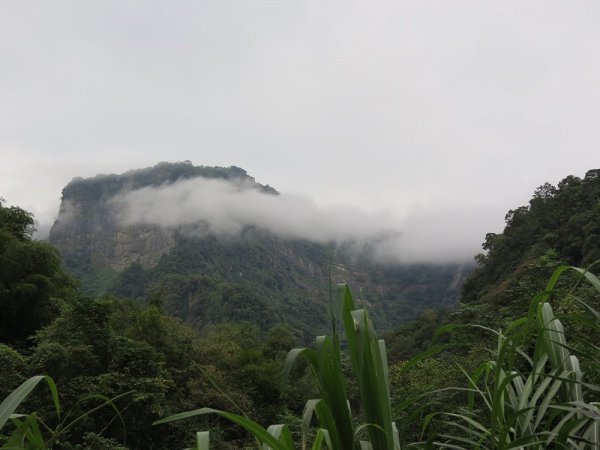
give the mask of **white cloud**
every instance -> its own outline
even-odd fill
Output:
[[[210,232],[220,235],[237,235],[245,226],[252,226],[267,230],[284,238],[295,239],[305,239],[318,242],[355,243],[357,247],[369,246],[376,257],[385,261],[406,262],[443,262],[470,259],[476,249],[472,240],[456,239],[449,230],[458,224],[463,225],[467,217],[458,217],[452,225],[442,220],[450,211],[443,211],[437,214],[429,210],[422,210],[408,216],[403,224],[399,223],[392,213],[384,211],[373,213],[349,206],[320,207],[308,197],[300,195],[270,195],[253,188],[249,184],[202,178],[195,178],[155,187],[147,187],[119,194],[111,200],[120,221],[125,225],[150,224],[168,228],[184,227],[189,229],[200,223],[205,224]]]

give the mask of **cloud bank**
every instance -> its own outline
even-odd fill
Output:
[[[321,208],[307,196],[295,194],[272,195],[264,193],[247,184],[213,179],[195,178],[155,187],[147,187],[130,191],[114,197],[111,201],[119,221],[124,225],[156,225],[167,228],[191,228],[200,224],[216,235],[236,236],[247,226],[261,228],[287,239],[304,239],[316,242],[333,242],[359,249],[369,249],[369,253],[380,261],[409,263],[422,262],[447,262],[471,259],[479,244],[450,238],[442,230],[458,224],[448,224],[448,211],[437,211],[447,219],[440,223],[438,213],[426,208],[409,215],[401,221],[388,211],[370,212],[354,207],[342,205]]]

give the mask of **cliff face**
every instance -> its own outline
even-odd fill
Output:
[[[247,183],[262,191],[276,195],[277,193],[273,188],[259,184],[242,169],[235,167],[228,168],[195,166],[187,163],[161,163],[151,168],[131,171],[121,175],[99,175],[90,179],[75,179],[64,188],[58,217],[50,231],[49,242],[56,246],[64,257],[67,268],[74,269],[86,265],[96,268],[121,271],[133,264],[139,263],[146,268],[152,268],[175,245],[174,230],[150,225],[126,225],[117,220],[115,209],[112,204],[112,199],[116,196],[134,189],[159,186],[180,180],[198,177],[239,181]]]
[[[451,307],[457,302],[464,273],[470,269],[459,265],[384,266],[364,261],[360,264],[333,244],[321,244],[299,239],[287,240],[257,227],[246,227],[234,235],[220,236],[211,233],[202,223],[175,227],[141,224],[134,225],[123,222],[113,200],[141,188],[162,186],[199,177],[229,181],[242,190],[255,189],[268,194],[279,195],[273,188],[259,184],[243,170],[235,167],[228,168],[196,167],[187,163],[162,163],[154,167],[118,175],[103,175],[88,179],[74,179],[63,191],[60,213],[50,233],[49,241],[63,254],[66,269],[80,280],[84,291],[95,296],[109,293],[132,298],[161,297],[167,311],[198,326],[226,320],[248,320],[266,327],[278,322],[288,322],[309,336],[327,331],[329,325],[330,283],[347,283],[352,287],[359,302],[366,306],[380,329],[392,328],[402,321],[418,316],[424,308]]]
[[[110,225],[98,230],[96,226],[87,227],[85,223],[63,222],[58,219],[51,232],[50,242],[60,250],[68,266],[83,261],[88,261],[93,268],[107,268],[119,272],[134,264],[140,264],[145,268],[150,268],[155,266],[163,255],[167,253],[175,244],[173,233],[158,227],[145,226],[141,227],[128,226],[122,227]],[[85,212],[76,212],[82,209],[80,205],[73,205],[75,214],[85,214]]]

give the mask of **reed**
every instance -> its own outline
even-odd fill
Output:
[[[433,413],[425,419],[422,446],[429,448],[475,449],[507,450],[512,449],[532,449],[539,450],[551,448],[600,450],[600,409],[598,403],[586,402],[586,394],[600,391],[600,387],[585,382],[578,360],[568,343],[562,323],[555,315],[550,302],[557,280],[566,270],[575,270],[600,293],[600,280],[590,272],[570,266],[561,266],[554,272],[545,290],[533,299],[528,316],[515,321],[503,332],[488,331],[497,334],[497,347],[490,360],[482,363],[474,373],[467,374],[469,398],[465,408],[457,412]],[[434,419],[442,420],[446,432],[427,437],[428,427]],[[585,305],[590,312],[596,313],[589,305]],[[600,322],[595,324],[600,330]]]

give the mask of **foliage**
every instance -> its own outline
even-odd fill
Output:
[[[63,197],[77,197],[87,201],[92,201],[102,197],[110,197],[125,188],[134,189],[151,186],[157,187],[166,183],[171,183],[181,179],[187,179],[201,176],[205,178],[233,180],[237,179],[255,181],[243,169],[233,166],[228,168],[222,167],[195,166],[188,162],[171,163],[167,162],[162,162],[154,166],[143,169],[129,171],[122,175],[110,174],[106,175],[102,174],[90,179],[75,178],[63,189]],[[259,185],[262,190],[273,194],[277,193],[274,189],[268,186]]]
[[[28,367],[26,358],[14,349],[4,344],[0,344],[0,398],[4,398],[26,378]]]
[[[463,302],[472,303],[484,300],[499,286],[506,282],[515,272],[550,251],[554,252],[555,259],[574,266],[586,266],[600,258],[600,169],[588,171],[583,179],[572,176],[566,177],[555,187],[547,183],[537,189],[528,205],[509,211],[506,217],[506,226],[502,234],[488,233],[482,248],[488,252],[477,256],[480,267],[465,284],[463,294]],[[543,280],[551,275],[551,268],[544,277],[537,280]]]
[[[67,268],[82,277],[82,288],[99,287],[96,294],[108,292],[121,297],[141,299],[160,293],[168,313],[187,321],[200,330],[207,325],[228,321],[240,322],[247,321],[255,323],[264,331],[281,322],[287,323],[299,332],[308,341],[313,335],[327,331],[328,267],[333,267],[333,280],[355,284],[361,287],[356,300],[359,305],[369,307],[374,323],[382,329],[390,329],[405,320],[418,316],[424,309],[439,308],[441,304],[451,307],[457,303],[459,282],[456,288],[450,289],[458,273],[466,273],[471,269],[457,265],[386,266],[362,262],[335,268],[342,259],[333,246],[301,241],[285,241],[265,232],[249,228],[239,237],[229,239],[176,233],[173,247],[152,268],[133,264],[122,271],[109,276],[106,271],[91,268],[84,274],[77,272],[91,262],[74,262],[67,256]]]
[[[48,244],[32,240],[31,235],[33,231],[33,218],[30,213],[16,207],[5,208],[0,200],[0,273],[0,342],[21,347],[27,346],[27,338],[44,325],[49,323],[57,314],[54,296],[63,295],[72,288],[72,283],[61,269],[59,253]]]
[[[131,449],[146,448],[148,442],[160,449],[179,449],[188,444],[184,426],[173,426],[162,430],[151,426],[153,421],[171,412],[206,402],[228,407],[232,398],[265,421],[271,420],[281,411],[296,404],[294,400],[310,390],[310,386],[301,382],[284,393],[280,388],[283,354],[282,345],[288,348],[297,341],[289,329],[281,326],[268,333],[263,341],[258,329],[248,324],[229,324],[205,330],[204,337],[177,319],[165,316],[157,305],[144,308],[137,303],[107,297],[102,299],[73,298],[61,303],[60,315],[53,323],[36,333],[31,355],[24,356],[7,346],[0,346],[0,360],[5,365],[0,370],[0,384],[7,393],[29,373],[48,373],[61,387],[61,409],[82,415],[91,404],[85,398],[95,398],[100,394],[116,399],[113,404],[120,409],[122,419],[127,425],[125,431],[109,409],[87,415],[61,434],[60,449],[99,448],[117,448],[124,445]],[[32,396],[26,406],[52,430],[61,426],[61,420],[41,396]],[[247,437],[225,424],[219,430],[220,439],[244,444]],[[199,421],[197,426],[206,426],[205,422]],[[120,395],[132,391],[126,398]]]
[[[342,319],[355,377],[358,381],[361,403],[362,425],[356,426],[350,410],[342,364],[339,334],[334,331],[333,336],[318,336],[316,349],[301,348],[290,351],[286,360],[285,372],[289,373],[295,361],[300,357],[307,361],[319,389],[320,398],[308,400],[303,416],[302,437],[302,448],[306,448],[309,428],[313,414],[317,417],[319,424],[312,448],[317,449],[326,445],[330,449],[372,448],[376,450],[399,449],[398,434],[392,421],[391,414],[387,358],[383,341],[377,340],[372,324],[365,310],[356,308],[348,287],[343,287],[342,292]],[[216,414],[239,425],[251,433],[259,444],[268,448],[285,450],[294,449],[292,436],[287,425],[272,425],[267,430],[245,416],[210,408],[203,408],[178,414],[159,420],[156,425],[208,414]],[[197,442],[197,449],[208,449],[208,441],[204,435]],[[361,440],[364,432],[368,433],[368,441]]]
[[[8,232],[21,241],[30,240],[35,230],[34,223],[34,219],[32,214],[16,206],[7,207],[3,206],[4,199],[0,197],[0,228]]]
[[[425,351],[430,347],[431,341],[438,327],[447,322],[447,311],[441,310],[426,309],[417,319],[402,324],[392,332],[388,332],[384,336],[388,350],[388,358],[391,364],[404,360],[408,360],[420,353]]]
[[[120,418],[120,412],[114,405],[113,400],[99,395],[93,396],[93,400],[100,401],[97,405],[74,418],[70,417],[71,412],[63,413],[61,407],[57,388],[52,378],[47,376],[35,376],[26,380],[8,395],[0,405],[0,433],[8,421],[12,421],[13,429],[4,439],[5,441],[1,448],[5,450],[40,450],[60,447],[61,439],[69,435],[71,428],[87,417],[105,407],[112,407],[116,416]],[[51,426],[35,413],[27,414],[17,414],[16,411],[26,398],[41,381],[45,381],[48,385],[52,399],[55,414],[57,419],[55,428]],[[100,439],[106,442],[111,441],[96,436],[96,440]],[[88,442],[93,433],[88,433]],[[118,450],[128,450],[120,446]],[[2,434],[0,435],[0,442],[2,442]],[[109,446],[102,449],[109,450]]]
[[[464,410],[429,414],[424,424],[426,428],[434,416],[441,416],[445,428],[443,432],[429,435],[428,446],[442,448],[520,449],[527,448],[539,449],[552,448],[595,449],[600,447],[600,405],[585,399],[586,394],[599,390],[600,386],[584,381],[578,358],[572,353],[573,348],[567,343],[564,328],[560,320],[556,318],[548,301],[553,293],[555,285],[561,273],[570,268],[584,275],[600,293],[600,280],[592,274],[577,268],[562,266],[554,272],[545,291],[534,297],[528,316],[515,321],[503,332],[497,332],[498,345],[492,360],[482,363],[474,373],[468,376],[469,384],[469,402]],[[600,321],[595,325],[600,332]]]
[[[454,380],[458,383],[462,383],[464,376],[453,361],[449,361],[444,358],[439,357],[435,358],[428,358],[415,362],[403,361],[390,366],[390,382],[392,413],[397,425],[402,443],[418,442],[421,437],[423,423],[428,414],[438,411],[453,410],[458,405],[462,399],[456,392],[445,388]]]

